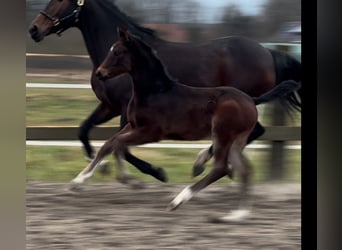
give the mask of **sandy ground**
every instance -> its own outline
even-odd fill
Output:
[[[166,211],[166,206],[185,185],[150,183],[143,189],[135,190],[118,183],[97,184],[89,183],[85,184],[81,192],[75,193],[67,191],[67,183],[29,182],[27,184],[27,249],[43,250],[65,249],[88,250],[127,249],[231,249],[237,250],[258,249],[266,250],[271,249],[301,249],[301,191],[300,184],[261,184],[253,186],[253,208],[251,216],[243,222],[234,222],[222,224],[212,223],[212,218],[224,215],[236,207],[238,200],[238,186],[232,184],[220,185],[213,184],[173,212]]]

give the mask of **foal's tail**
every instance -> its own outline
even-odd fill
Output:
[[[268,92],[258,97],[253,97],[253,98],[255,105],[266,103],[272,101],[276,99],[284,100],[288,98],[288,96],[292,94],[296,91],[301,87],[301,83],[293,80],[285,80]]]
[[[285,52],[271,49],[268,49],[273,57],[274,65],[276,73],[276,85],[280,85],[283,81],[292,80],[297,82],[301,82],[301,63],[293,57],[286,53]],[[301,111],[302,90],[298,88],[297,94],[298,92],[299,97],[293,92],[289,93],[286,97],[281,100],[285,107],[286,107],[290,110],[296,109],[295,110]]]

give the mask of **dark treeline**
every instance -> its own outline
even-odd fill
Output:
[[[116,2],[120,9],[133,18],[140,24],[176,24],[178,29],[184,30],[187,35],[185,40],[196,41],[210,39],[222,36],[235,35],[241,35],[263,42],[288,42],[289,39],[278,34],[287,26],[295,24],[300,24],[301,18],[301,0],[266,0],[259,14],[251,16],[245,15],[237,4],[228,4],[223,8],[217,11],[217,15],[215,15],[215,19],[210,22],[204,18],[206,10],[196,0],[111,0]],[[46,4],[48,0],[27,0],[27,19],[27,26],[34,17]]]

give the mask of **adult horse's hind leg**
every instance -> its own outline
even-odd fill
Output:
[[[258,138],[265,133],[265,128],[258,122],[257,122],[253,130],[248,137],[247,142],[247,144],[251,144],[250,143]]]

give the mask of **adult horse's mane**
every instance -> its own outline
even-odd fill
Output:
[[[122,22],[126,24],[130,27],[130,30],[140,35],[145,34],[150,36],[157,37],[157,33],[154,29],[144,27],[138,24],[135,19],[122,12],[116,4],[116,0],[99,0],[101,1],[96,1],[100,4],[108,11],[114,16],[115,16]]]

